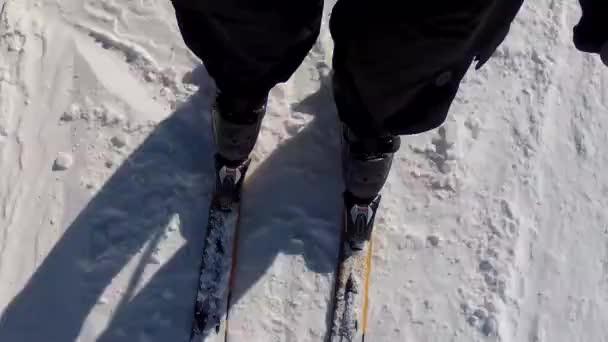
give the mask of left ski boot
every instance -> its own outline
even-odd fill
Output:
[[[394,153],[400,148],[400,140],[399,136],[387,135],[375,138],[358,138],[348,127],[343,126],[343,167],[346,191],[344,197],[346,213],[346,237],[350,243],[353,250],[360,250],[371,235],[374,221],[381,197],[379,194],[387,179],[392,164]]]
[[[217,152],[215,159],[216,173],[216,193],[215,202],[223,209],[230,209],[232,203],[238,202],[242,183],[250,163],[249,156],[253,149],[260,131],[262,120],[266,111],[267,97],[254,100],[231,97],[219,91],[212,112],[212,129]]]
[[[238,203],[240,200],[241,187],[250,163],[249,158],[242,162],[233,163],[216,154],[215,158],[216,178],[216,187],[214,200],[221,210],[230,210],[233,203]]]

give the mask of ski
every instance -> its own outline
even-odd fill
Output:
[[[371,240],[366,243],[365,249],[360,251],[354,251],[348,246],[348,242],[344,242],[339,263],[339,267],[336,279],[334,306],[331,335],[330,342],[361,342],[365,341],[365,337],[367,318],[368,295],[369,283],[369,274],[371,270],[371,249],[372,245]]]
[[[330,342],[364,342],[367,325],[367,319],[369,283],[371,268],[372,246],[372,234],[374,217],[380,200],[380,195],[369,205],[354,205],[346,208],[337,271],[335,281],[332,321],[331,320]]]
[[[235,257],[238,228],[241,185],[248,167],[248,161],[241,165],[232,167],[223,165],[220,158],[216,157],[216,187],[211,202],[198,282],[194,315],[190,337],[190,342],[223,342],[227,340],[228,326],[228,316],[233,267],[235,262]]]

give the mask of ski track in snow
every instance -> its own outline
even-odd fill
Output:
[[[180,38],[169,0],[8,0],[0,3],[0,341],[185,341],[189,333],[212,180],[212,147],[208,112],[214,85]],[[405,138],[386,187],[375,234],[367,341],[608,341],[608,219],[604,210],[608,205],[608,159],[602,150],[607,143],[608,70],[595,58],[575,51],[570,34],[579,14],[576,1],[532,0],[526,2],[507,40],[482,70],[468,73],[447,122],[435,131]],[[341,197],[338,127],[329,78],[332,45],[325,20],[321,37],[292,79],[272,90],[268,110],[244,188],[229,336],[231,341],[322,341],[327,335],[329,305],[338,250]]]

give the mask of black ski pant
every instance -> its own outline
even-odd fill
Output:
[[[485,50],[493,50],[504,38],[510,24],[523,0],[428,0],[420,1],[376,0],[338,0],[332,11],[330,27],[335,44],[333,63],[333,82],[335,99],[340,119],[358,136],[371,138],[387,134],[398,135],[419,133],[438,127],[445,119],[462,79],[475,57]],[[173,0],[179,26],[186,44],[203,62],[221,92],[237,97],[262,98],[278,83],[286,81],[301,63],[315,42],[319,33],[323,8],[323,0]]]

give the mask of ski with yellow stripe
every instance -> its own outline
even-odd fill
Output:
[[[226,342],[228,333],[228,318],[230,297],[234,279],[233,272],[236,261],[236,255],[238,236],[240,197],[242,186],[250,161],[237,165],[229,165],[217,154],[215,158],[216,174],[216,187],[211,199],[206,233],[201,262],[192,324],[189,342]]]
[[[368,320],[369,292],[369,280],[371,271],[372,243],[372,234],[375,215],[380,199],[379,195],[372,203],[364,205],[348,205],[348,199],[344,220],[344,228],[342,234],[342,240],[334,291],[332,323],[330,335],[330,342],[364,342]]]

